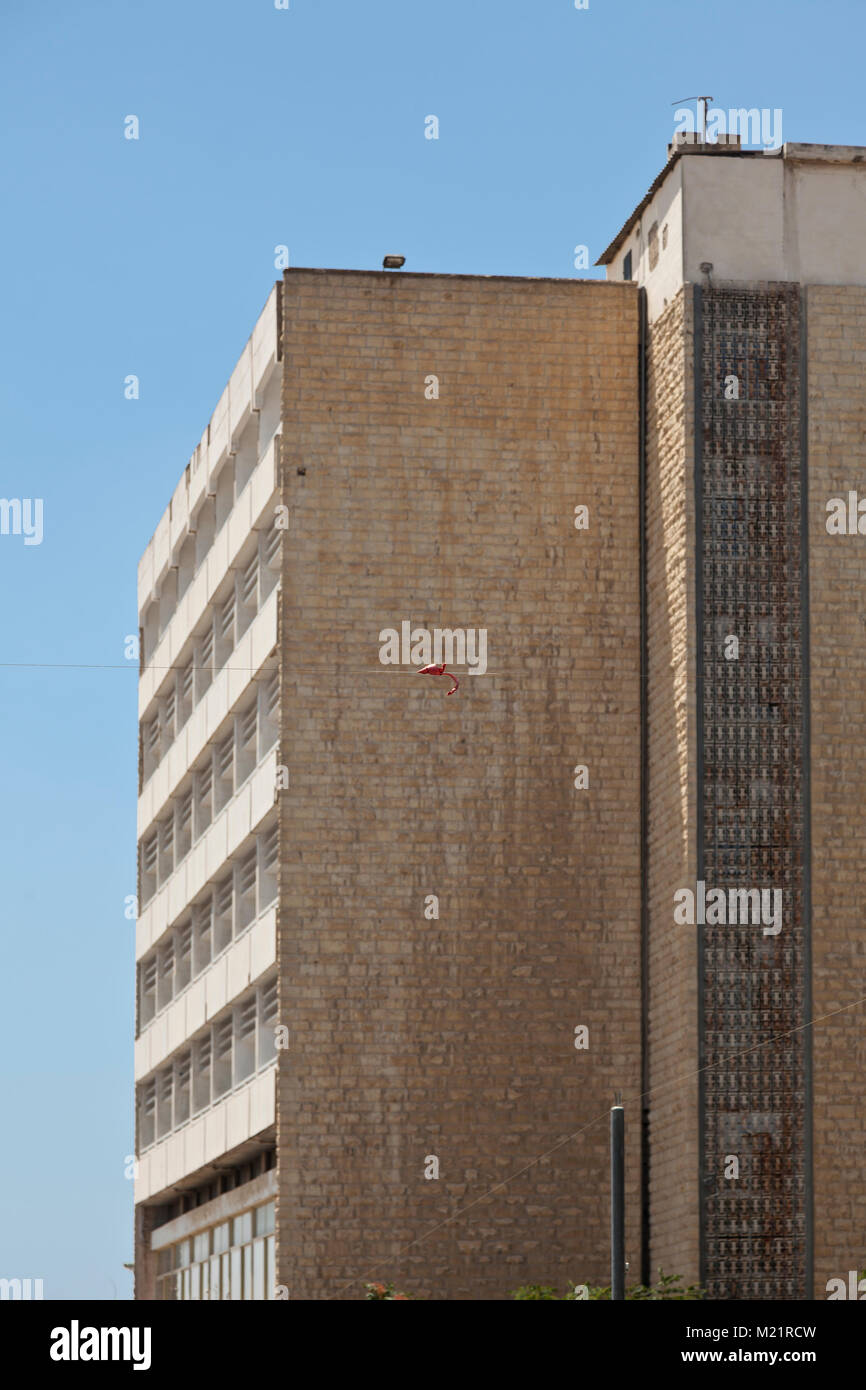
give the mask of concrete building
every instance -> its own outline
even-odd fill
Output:
[[[858,770],[865,748],[861,540],[849,493],[866,486],[866,268],[856,260],[866,223],[866,150],[796,145],[760,152],[681,143],[602,258],[609,282],[290,269],[275,289],[138,570],[141,622],[136,1239],[136,1297],[358,1297],[374,1278],[426,1298],[505,1298],[519,1283],[607,1282],[607,1110],[617,1089],[626,1097],[629,1278],[678,1271],[719,1298],[824,1297],[826,1281],[864,1263],[866,1125],[857,1085],[866,1057],[858,1000],[865,943],[858,910],[858,847],[866,838]],[[416,670],[445,656],[461,681],[457,694]],[[827,529],[835,497],[854,532]]]

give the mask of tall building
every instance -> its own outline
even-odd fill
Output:
[[[280,368],[278,292],[274,290],[138,568],[141,636],[137,1041],[136,1298],[204,1298],[230,1291],[261,1299],[275,1288],[275,1104],[278,830],[274,793],[279,737],[278,613],[282,534],[274,524],[279,495]]]
[[[137,1081],[136,1297],[355,1297],[374,1279],[426,1298],[504,1298],[520,1283],[607,1282],[607,1109],[618,1090],[626,1103],[629,1278],[678,1271],[717,1298],[824,1298],[827,1280],[863,1266],[866,1129],[857,1083],[864,1061],[857,853],[866,836],[857,769],[866,744],[858,489],[866,467],[866,173],[860,148],[795,145],[753,152],[728,144],[677,143],[657,179],[603,256],[608,282],[290,269],[275,289],[139,568],[142,645]],[[445,678],[417,673],[442,660],[460,683],[450,699]]]

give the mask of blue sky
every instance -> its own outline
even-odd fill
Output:
[[[582,12],[569,0],[297,0],[284,12],[269,0],[4,1],[0,24],[3,183],[0,496],[44,499],[43,543],[0,535],[0,828],[2,954],[0,1082],[0,1277],[43,1277],[46,1298],[131,1297],[132,1191],[123,1167],[132,1146],[133,924],[124,918],[124,897],[135,891],[136,675],[123,656],[125,635],[137,630],[136,566],[276,277],[274,247],[287,244],[292,265],[377,268],[387,250],[405,254],[407,271],[570,276],[577,243],[598,256],[662,167],[679,97],[709,91],[719,107],[782,107],[785,140],[866,145],[861,72],[866,13],[862,0],[726,0],[725,5],[668,0],[595,0]],[[140,140],[124,139],[124,117],[139,116]],[[424,139],[425,116],[440,118],[440,140]],[[124,377],[140,377],[139,400],[124,399]]]

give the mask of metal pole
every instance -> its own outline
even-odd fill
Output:
[[[624,1110],[618,1096],[617,1102],[610,1110],[610,1163],[611,1185],[611,1300],[625,1300],[625,1213],[624,1190]]]

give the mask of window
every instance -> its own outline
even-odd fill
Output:
[[[141,855],[141,901],[144,906],[155,894],[157,885],[158,836],[156,829],[142,842]]]
[[[183,596],[192,581],[195,567],[195,535],[191,533],[187,537],[182,546],[180,551],[178,569],[177,587],[178,601]]]
[[[629,281],[632,280],[632,252],[630,251],[624,256],[623,267],[623,280]]]
[[[258,462],[258,419],[253,415],[246,423],[240,434],[235,461],[235,500],[241,495]]]
[[[275,1231],[275,1202],[272,1201],[256,1209],[254,1213],[255,1236],[265,1236]]]
[[[238,603],[238,639],[246,631],[256,614],[258,607],[259,555],[256,551],[239,576],[237,593]]]
[[[189,1119],[190,1109],[191,1053],[187,1052],[175,1063],[174,1127],[181,1125]]]
[[[178,864],[184,858],[191,848],[192,838],[192,820],[193,798],[192,787],[179,798],[176,809],[176,851]]]
[[[166,629],[177,606],[177,569],[170,569],[162,583],[159,595],[158,608],[159,615],[158,620],[158,632],[160,639]]]
[[[219,1098],[231,1089],[233,1083],[232,1074],[233,1021],[231,1017],[214,1027],[213,1054],[213,1100]]]
[[[154,1142],[155,1136],[156,1090],[156,1083],[154,1079],[142,1086],[141,1101],[139,1115],[139,1149],[145,1148]]]
[[[174,821],[172,813],[159,825],[159,858],[158,877],[160,886],[170,877],[174,867]]]
[[[211,547],[215,534],[215,497],[211,495],[206,498],[194,520],[195,530],[195,570],[197,574]]]
[[[236,596],[233,590],[218,611],[216,657],[215,664],[217,669],[222,669],[233,652],[235,645]]]
[[[258,908],[259,914],[277,898],[278,827],[275,823],[268,831],[258,837],[259,864],[258,885]]]
[[[238,1247],[230,1250],[230,1296],[232,1300],[241,1300],[243,1295],[242,1276],[242,1249]]]
[[[275,1297],[276,1283],[275,1258],[275,1235],[271,1234],[266,1239],[266,1271],[265,1298],[272,1301]]]
[[[231,874],[214,887],[213,898],[213,949],[214,957],[218,956],[230,943],[233,933],[233,915],[234,893],[233,875]]]
[[[232,1241],[233,1245],[242,1245],[252,1239],[252,1228],[253,1216],[251,1210],[242,1215],[234,1218],[233,1222]]]
[[[207,762],[194,775],[195,809],[194,819],[195,839],[199,839],[211,823],[213,816],[213,777],[212,764],[209,756]]]
[[[254,1300],[265,1300],[265,1268],[266,1264],[265,1241],[261,1239],[255,1242],[253,1246],[253,1291],[252,1296]]]
[[[271,1201],[218,1226],[198,1232],[193,1237],[157,1252],[157,1298],[161,1300],[194,1299],[238,1299],[263,1301],[274,1299],[276,1277],[275,1258],[274,1205]]]
[[[654,270],[659,260],[659,250],[658,223],[654,222],[649,231],[648,236],[648,248],[649,270]]]
[[[279,739],[278,713],[280,688],[279,681],[279,672],[275,672],[259,685],[259,760],[261,761]]]
[[[193,1073],[193,1113],[197,1113],[211,1104],[211,1038],[209,1030],[193,1047],[194,1066]]]
[[[177,942],[175,954],[175,995],[179,994],[189,983],[192,975],[192,924],[187,924],[177,930],[176,934]]]
[[[234,459],[231,455],[220,471],[217,483],[215,519],[215,531],[219,532],[229,517],[234,503],[234,482],[235,468]]]
[[[276,1033],[278,1004],[277,999],[277,983],[275,979],[271,984],[261,989],[259,993],[258,1054],[258,1067],[264,1066],[276,1056]]]
[[[215,781],[216,791],[214,813],[219,813],[230,799],[234,792],[234,754],[235,748],[234,729],[217,747],[215,757]]]
[[[155,956],[140,964],[139,971],[140,992],[139,1015],[139,1028],[146,1026],[154,1017],[156,1009],[157,960]]]
[[[238,935],[256,918],[256,846],[251,850],[237,866],[237,908],[234,935]]]
[[[257,761],[257,748],[258,714],[257,704],[253,703],[251,707],[236,720],[236,732],[237,759],[236,764],[236,787],[241,786],[254,769]]]
[[[157,602],[152,602],[145,613],[142,631],[143,635],[143,648],[145,665],[151,660],[158,642],[159,606]]]
[[[173,938],[171,935],[167,942],[159,948],[158,959],[157,1008],[159,1011],[171,1002],[174,992],[174,947]]]
[[[142,726],[143,761],[142,776],[145,783],[152,774],[160,761],[160,730],[158,714]]]
[[[157,1080],[157,1138],[160,1139],[170,1133],[173,1127],[173,1097],[174,1083],[173,1068],[168,1068],[160,1074]]]
[[[163,700],[162,713],[162,745],[167,751],[173,741],[175,736],[176,696],[174,685]]]
[[[212,896],[208,895],[206,900],[194,906],[192,912],[193,934],[193,966],[194,976],[198,976],[210,963],[212,948],[211,918],[212,908]]]
[[[198,639],[195,649],[195,700],[197,704],[203,697],[213,680],[213,623],[212,618],[208,626]]]
[[[177,681],[178,716],[177,723],[178,731],[184,727],[191,714],[193,705],[194,665],[191,659],[178,674]]]
[[[256,1038],[257,1000],[255,996],[235,1008],[234,1026],[235,1030],[234,1061],[234,1084],[238,1085],[249,1077],[256,1070]]]
[[[262,550],[262,556],[264,564],[272,573],[278,574],[280,570],[282,557],[281,546],[284,529],[273,525],[263,533]]]

